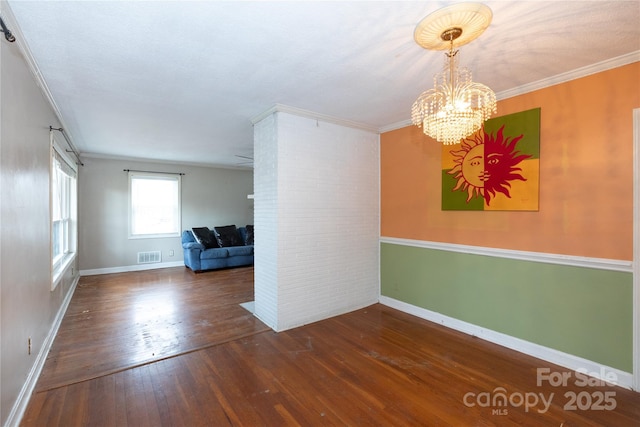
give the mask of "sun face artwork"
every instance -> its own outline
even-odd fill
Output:
[[[442,210],[494,210],[537,211],[539,202],[539,172],[540,108],[530,110],[487,120],[481,130],[455,145],[443,145],[442,158]]]

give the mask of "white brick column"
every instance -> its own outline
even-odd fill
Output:
[[[283,112],[274,112],[255,124],[254,135],[255,289],[255,314],[273,329],[280,331],[364,307],[378,301],[379,291],[379,135],[375,132]]]

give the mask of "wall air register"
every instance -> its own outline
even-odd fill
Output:
[[[138,264],[158,263],[161,262],[161,252],[159,251],[148,251],[146,252],[138,252],[137,254],[138,260]]]

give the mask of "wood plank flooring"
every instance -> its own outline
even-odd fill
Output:
[[[89,276],[81,278],[51,349],[37,387],[37,392],[80,381],[84,381],[135,366],[268,330],[266,326],[238,304],[253,300],[253,267],[223,270],[196,275],[188,269],[180,267],[129,273]]]
[[[80,380],[70,380],[68,385],[37,388],[23,419],[23,426],[397,426],[640,426],[640,394],[610,385],[579,386],[574,372],[376,304],[367,308],[281,333],[260,329],[195,350],[122,369],[87,380],[82,363],[77,366]],[[241,269],[196,275],[176,269],[158,270],[157,283],[167,283],[167,278],[186,275],[196,282],[217,281],[225,274],[253,279],[253,269]],[[537,368],[547,368],[559,374],[571,375],[566,386],[551,386],[547,380],[537,385]],[[133,287],[155,288],[143,273],[128,273],[118,277],[120,292],[124,292],[126,281]],[[76,344],[97,359],[115,358],[115,351],[104,357],[90,349],[101,343],[85,330]],[[187,303],[171,315],[175,322],[184,322],[183,330],[196,327]],[[105,320],[117,329],[126,327],[115,314]],[[238,289],[225,296],[239,302],[248,295]],[[81,316],[83,308],[77,303],[68,316]],[[65,318],[59,335],[72,334],[64,329],[73,324]],[[579,397],[577,409],[570,408],[572,392]],[[225,306],[221,301],[212,301],[211,312]],[[172,279],[174,284],[189,287],[187,279]],[[604,400],[596,404],[600,394],[609,396],[608,411]],[[163,333],[166,322],[151,323]],[[110,339],[108,332],[100,332],[103,339]],[[122,317],[133,308],[123,307]],[[71,378],[73,370],[70,365],[66,378]],[[91,280],[104,280],[108,284],[109,276]],[[252,284],[245,291],[252,295]],[[90,337],[92,344],[82,343]],[[507,400],[498,399],[501,392]],[[106,299],[120,299],[114,295]]]

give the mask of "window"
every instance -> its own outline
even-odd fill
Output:
[[[65,152],[52,136],[50,177],[51,187],[50,195],[51,211],[51,246],[52,280],[51,290],[55,289],[63,273],[75,257],[77,244],[77,191],[76,164],[68,158]]]
[[[177,174],[148,173],[138,172],[129,172],[130,196],[129,204],[130,218],[129,237],[134,238],[179,236],[181,223],[180,189],[181,185],[181,176]]]

